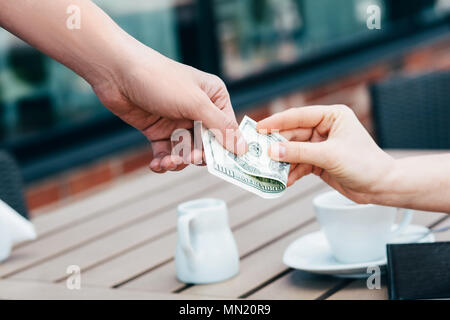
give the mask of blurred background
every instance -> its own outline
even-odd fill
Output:
[[[258,120],[286,108],[317,104],[346,104],[353,108],[363,124],[384,148],[450,149],[450,106],[448,102],[450,87],[448,72],[450,68],[450,0],[95,0],[97,4],[109,14],[123,28],[139,40],[171,58],[221,76],[228,85],[235,110],[240,117],[245,113]],[[33,49],[4,30],[0,28],[0,149],[11,154],[18,164],[25,183],[27,204],[33,210],[66,201],[112,181],[117,177],[147,165],[151,159],[151,146],[137,131],[123,123],[99,103],[89,85],[72,72]],[[377,5],[381,10],[381,29],[368,29],[369,5]]]

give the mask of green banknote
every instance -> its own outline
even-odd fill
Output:
[[[259,196],[268,199],[280,197],[286,191],[289,172],[291,164],[275,161],[269,158],[268,153],[268,149],[272,143],[286,141],[284,137],[276,133],[265,135],[258,133],[256,127],[256,122],[247,116],[241,121],[240,129],[244,137],[248,144],[249,150],[245,155],[239,157],[228,151],[217,141],[215,135],[209,130],[203,129],[202,136],[208,170],[212,174]]]

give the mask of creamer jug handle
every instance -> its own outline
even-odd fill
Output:
[[[196,218],[197,214],[198,213],[187,213],[179,218],[178,221],[178,229],[180,240],[179,238],[181,247],[185,253],[189,258],[194,259],[195,257],[195,251],[192,245],[190,233],[191,226],[191,222]]]

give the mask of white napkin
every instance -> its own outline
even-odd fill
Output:
[[[5,224],[0,223],[0,263],[8,258],[10,254],[12,246],[11,241],[7,227]]]
[[[19,243],[26,241],[33,240],[37,237],[33,224],[24,218],[8,205],[0,199],[0,261],[4,260],[9,256],[12,246]]]

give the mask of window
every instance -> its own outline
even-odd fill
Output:
[[[293,64],[330,51],[334,53],[357,42],[361,42],[372,39],[377,34],[368,29],[367,24],[368,17],[367,8],[371,5],[376,5],[381,11],[381,22],[384,29],[391,29],[396,23],[419,14],[425,15],[433,21],[434,17],[447,10],[450,1],[422,0],[403,1],[395,0],[345,0],[341,1],[331,0],[214,0],[214,13],[216,17],[217,25],[216,29],[219,45],[219,51],[222,57],[221,62],[221,69],[225,77],[230,80],[240,79],[272,69]]]
[[[33,136],[83,123],[90,120],[109,116],[109,112],[101,105],[92,91],[88,83],[60,64],[40,53],[4,30],[0,28],[0,142],[13,141],[19,141]],[[94,1],[107,12],[124,29],[142,42],[174,59],[179,59],[176,23],[176,17],[170,1],[112,0],[99,0]]]

